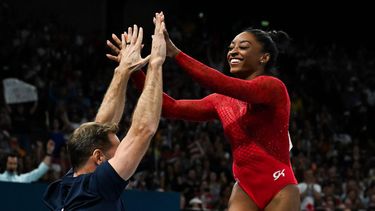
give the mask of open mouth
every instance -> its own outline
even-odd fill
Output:
[[[237,58],[232,58],[232,60],[231,58],[229,63],[233,65],[235,64],[239,64],[242,60]]]

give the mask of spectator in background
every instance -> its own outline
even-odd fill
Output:
[[[61,129],[59,120],[56,118],[54,118],[52,123],[52,127],[49,133],[49,137],[53,140],[56,146],[55,149],[53,153],[54,156],[58,158],[60,157],[61,148],[65,146],[66,142],[65,135]]]
[[[204,210],[202,201],[199,197],[196,197],[192,198],[189,202],[189,208],[185,210],[188,211],[202,211]]]
[[[47,144],[47,146],[46,155],[41,163],[40,163],[38,168],[30,172],[18,175],[17,173],[18,163],[18,158],[16,154],[9,154],[6,158],[6,169],[4,173],[0,174],[0,181],[10,182],[29,183],[36,181],[44,175],[49,169],[50,164],[51,166],[52,154],[55,146],[53,141],[49,140]]]
[[[31,147],[31,138],[30,140],[31,129],[34,125],[32,123],[33,118],[38,106],[38,101],[35,101],[31,106],[30,103],[21,103],[13,105],[12,106],[8,105],[6,107],[12,119],[12,133],[17,136],[19,143],[23,149],[27,150],[25,151],[30,151]]]
[[[336,195],[335,185],[333,182],[329,182],[323,186],[321,205],[320,207],[324,208],[325,209],[329,209],[334,210],[334,208],[338,206],[342,203],[339,196]]]
[[[298,184],[298,187],[300,191],[301,197],[301,210],[306,211],[310,211],[314,209],[314,205],[320,200],[321,196],[321,187],[320,185],[316,183],[316,180],[313,172],[310,168],[304,172],[304,181]]]
[[[349,179],[346,183],[343,184],[344,188],[343,186],[344,192],[342,198],[343,202],[347,208],[354,209],[354,210],[363,209],[364,207],[364,205],[361,198],[364,195],[362,195],[360,186],[357,181],[353,179]]]
[[[375,193],[374,193],[370,195],[370,200],[368,204],[368,207],[369,211],[375,211]]]

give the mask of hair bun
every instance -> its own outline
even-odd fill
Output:
[[[275,43],[280,53],[281,52],[285,52],[289,44],[291,39],[290,39],[289,35],[285,32],[284,31],[280,31],[272,30],[273,31],[268,31],[269,36],[270,36]]]

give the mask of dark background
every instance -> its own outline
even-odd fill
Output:
[[[347,45],[372,44],[374,33],[372,21],[373,13],[369,4],[364,2],[336,3],[321,1],[302,2],[297,3],[260,1],[204,1],[192,0],[188,1],[178,0],[147,0],[129,1],[113,0],[109,1],[99,0],[87,0],[75,1],[71,0],[61,1],[55,1],[41,0],[30,2],[18,0],[5,0],[13,9],[13,18],[22,20],[26,17],[30,20],[42,18],[64,22],[70,25],[77,31],[91,32],[95,31],[100,36],[108,36],[113,32],[117,33],[134,23],[145,27],[145,34],[152,34],[152,21],[153,13],[161,10],[165,12],[167,27],[176,24],[174,19],[202,22],[202,26],[219,33],[227,33],[237,21],[241,20],[242,27],[252,26],[258,27],[263,19],[270,22],[269,28],[286,30],[296,41],[305,37],[312,37],[321,42],[336,42]],[[198,13],[204,13],[203,19],[198,17]]]

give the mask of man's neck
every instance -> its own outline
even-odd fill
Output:
[[[76,171],[74,171],[73,176],[74,177],[76,177],[84,174],[93,173],[91,172],[95,171],[96,167],[94,167],[90,165],[87,165],[82,167]]]

